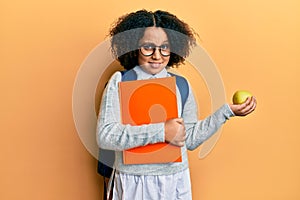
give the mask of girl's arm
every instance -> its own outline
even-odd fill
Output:
[[[192,92],[191,87],[190,90],[189,95],[184,108],[183,117],[186,130],[186,137],[187,135],[186,142],[187,149],[192,150],[196,148],[213,135],[230,117],[234,116],[234,114],[231,110],[228,104],[225,104],[216,111],[211,115],[202,120],[198,120],[198,116],[197,105]]]
[[[187,138],[186,139],[186,145],[189,150],[192,150],[196,148],[213,135],[230,117],[237,116],[245,116],[251,113],[255,110],[257,103],[255,97],[248,98],[245,103],[237,105],[231,104],[225,104],[216,111],[213,114],[202,120],[197,120],[197,108],[195,100],[191,89],[190,94],[185,105],[183,115]]]

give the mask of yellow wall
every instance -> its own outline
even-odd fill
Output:
[[[184,1],[175,0],[171,1],[112,0],[108,1],[36,1],[32,0],[22,1],[1,0],[0,5],[0,70],[1,103],[0,108],[0,199],[6,200],[25,199],[36,200],[101,199],[101,181],[96,173],[96,160],[90,155],[82,144],[76,132],[72,116],[72,90],[77,71],[84,59],[95,46],[104,40],[110,25],[118,16],[141,8],[168,10],[187,22],[198,32],[201,38],[200,44],[205,48],[218,66],[224,82],[228,101],[236,89],[248,89],[256,95],[259,104],[256,111],[249,117],[232,119],[224,126],[221,138],[212,152],[204,159],[198,160],[199,149],[190,153],[193,194],[195,200],[221,200],[226,199],[235,200],[260,199],[265,200],[300,199],[300,162],[299,158],[300,148],[300,133],[298,123],[300,107],[298,102],[300,81],[299,76],[300,59],[299,55],[300,37],[300,0],[262,0],[243,1],[235,0],[203,1],[190,0]],[[199,108],[203,111],[201,117],[209,114],[209,109]],[[204,99],[203,107],[209,101]]]

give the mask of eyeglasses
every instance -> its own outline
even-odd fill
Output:
[[[158,46],[157,46],[153,44],[144,44],[139,47],[141,54],[148,57],[148,56],[152,56],[155,52],[157,48],[158,48],[161,55],[161,56],[165,57],[170,56],[170,49],[169,44],[165,44]]]

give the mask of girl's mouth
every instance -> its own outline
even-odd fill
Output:
[[[154,62],[150,63],[150,66],[153,68],[159,68],[161,65],[161,63],[152,63]]]

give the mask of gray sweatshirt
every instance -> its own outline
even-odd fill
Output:
[[[183,112],[181,112],[181,99],[179,90],[177,87],[177,95],[178,113],[181,114],[184,121],[187,138],[186,136],[185,146],[181,147],[182,157],[182,162],[154,164],[124,165],[122,151],[131,148],[161,142],[165,142],[164,129],[164,123],[159,123],[135,126],[128,125],[124,125],[121,123],[120,112],[120,105],[118,88],[118,84],[121,80],[122,76],[120,72],[116,72],[111,78],[108,83],[103,94],[100,110],[97,123],[97,142],[99,146],[104,149],[114,150],[116,155],[115,166],[116,170],[123,173],[138,175],[167,175],[176,173],[185,170],[188,166],[187,150],[193,150],[196,148],[213,135],[228,119],[234,115],[228,104],[225,104],[210,116],[202,120],[198,120],[197,105],[192,90],[189,84],[189,95],[184,106]],[[138,80],[151,78],[152,75],[146,73],[138,66],[133,69],[136,71]],[[156,78],[160,78],[170,76],[165,69],[155,75]]]

